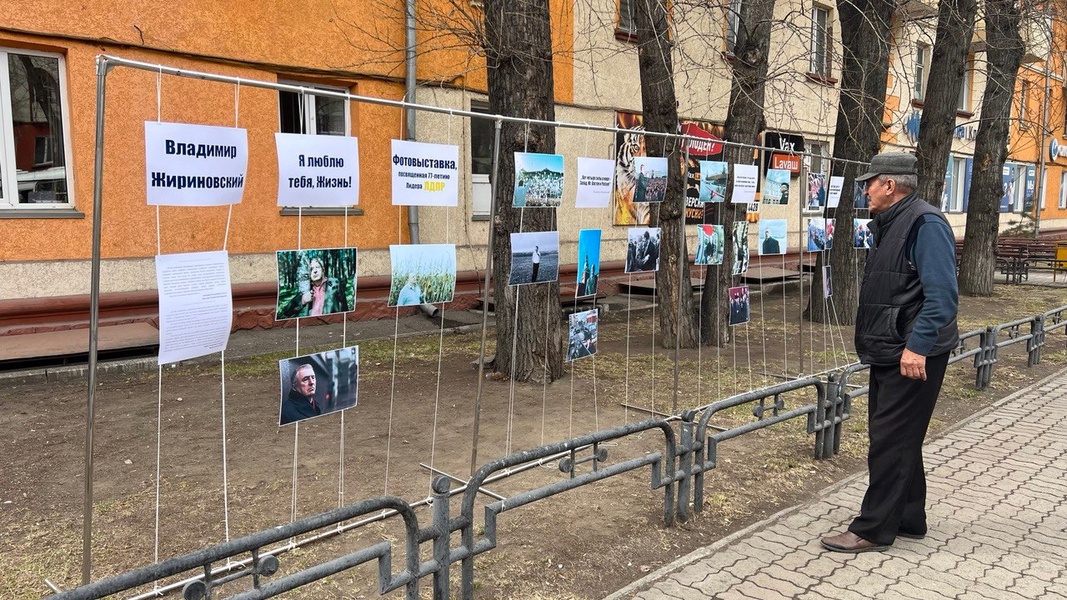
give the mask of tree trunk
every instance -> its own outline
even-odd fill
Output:
[[[831,267],[833,286],[833,306],[836,310],[836,320],[842,324],[853,324],[858,303],[859,279],[856,275],[865,260],[865,252],[853,248],[853,219],[857,216],[853,191],[856,177],[866,171],[859,163],[867,163],[880,149],[889,66],[891,26],[896,5],[895,0],[842,0],[838,5],[842,36],[842,68],[841,89],[835,134],[832,175],[845,177],[840,203],[833,216],[837,219],[832,249],[818,255],[812,290],[822,290],[822,266],[828,257]],[[828,315],[833,322],[834,318],[825,307],[826,301],[818,291],[811,295],[809,319],[822,323]]]
[[[963,252],[959,270],[959,284],[961,293],[976,296],[992,296],[995,273],[994,249],[998,232],[1000,200],[1002,193],[1002,168],[1006,158],[1012,100],[1016,80],[1025,47],[1020,34],[1020,12],[1014,0],[987,0],[985,7],[987,46],[987,80],[983,95],[981,119],[975,143],[973,178],[969,196]]]
[[[728,113],[724,128],[724,138],[730,142],[745,144],[755,144],[761,131],[765,130],[764,105],[769,57],[770,36],[773,20],[775,0],[745,0],[741,5],[732,68],[733,75]],[[741,277],[732,275],[732,265],[736,254],[733,227],[740,214],[743,220],[746,207],[738,208],[730,202],[733,194],[732,176],[727,184],[727,201],[714,205],[712,217],[715,223],[724,225],[724,256],[722,265],[707,270],[701,302],[701,336],[703,344],[723,345],[731,339],[731,332],[723,315],[728,291]],[[752,164],[752,147],[729,144],[724,151],[723,160],[731,164]],[[717,307],[716,301],[724,304]]]
[[[941,0],[939,4],[938,24],[924,101],[917,147],[919,196],[935,206],[940,206],[946,171],[953,139],[959,95],[964,73],[966,57],[973,34],[977,4],[977,0]]]
[[[676,342],[682,347],[691,348],[697,345],[698,335],[692,288],[690,284],[685,232],[685,187],[681,165],[681,140],[647,135],[645,141],[647,156],[666,156],[668,165],[668,185],[663,202],[652,206],[650,223],[661,228],[660,265],[655,277],[659,307],[660,339],[663,347],[674,347]],[[667,10],[665,0],[641,0],[636,5],[635,18],[638,40],[639,69],[645,130],[673,134],[679,131]]]
[[[514,232],[551,231],[556,229],[556,211],[549,208],[516,209],[512,207],[514,186],[514,152],[554,153],[555,132],[553,127],[503,123],[499,156],[497,195],[495,199],[493,284],[497,339],[494,369],[519,381],[552,381],[563,375],[563,328],[558,282],[512,287],[508,283],[511,261],[510,234]],[[490,111],[496,114],[524,117],[554,121],[553,70],[548,0],[485,0],[486,54]]]

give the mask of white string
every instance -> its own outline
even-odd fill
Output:
[[[291,506],[291,522],[296,520],[297,503],[298,493],[298,471],[299,449],[299,430],[300,424],[298,420],[294,426],[292,477]],[[298,235],[297,242],[297,251],[302,250],[302,207],[298,207],[298,212],[297,231]],[[295,356],[300,356],[300,319],[297,317],[295,328]]]
[[[223,487],[224,521],[225,541],[230,541],[229,511],[228,490],[228,468],[226,402],[225,350],[222,349],[220,363],[221,387],[221,393],[222,397],[221,404],[222,436],[222,469]],[[230,559],[228,556],[226,564],[230,564]]]
[[[509,392],[508,415],[506,424],[505,455],[511,454],[514,415],[515,397],[515,365],[517,357],[517,348],[518,310],[521,293],[523,286],[519,285],[516,289],[514,308],[514,315],[512,327],[512,344],[510,366],[510,379]]]
[[[783,271],[782,280],[782,292],[783,318],[782,322],[783,328],[783,373],[789,375],[788,362],[788,326],[786,292],[786,271],[785,252],[781,257],[781,267]]]
[[[430,458],[430,475],[429,488],[432,493],[433,470],[434,466],[439,410],[443,360],[443,342],[445,318],[445,307],[443,303],[440,310],[439,346],[433,422],[431,441]],[[447,205],[444,210],[445,235],[446,244],[450,238],[449,231],[449,210]],[[448,133],[447,142],[451,144],[451,119],[448,119]]]
[[[766,321],[766,316],[764,302],[764,297],[765,293],[763,272],[762,269],[763,257],[758,257],[758,266],[760,299],[761,335],[761,344],[763,352],[763,375],[760,383],[766,384],[767,362],[767,344]]]
[[[383,491],[383,495],[388,495],[389,478],[391,462],[391,443],[394,408],[398,345],[399,323],[399,317],[400,307],[399,302],[395,309],[394,326],[394,344],[392,361],[390,391],[389,410],[387,436],[385,475]],[[402,218],[402,209],[400,205],[397,206],[397,236],[398,242],[402,240],[402,232],[401,228]]]
[[[630,327],[632,318],[631,301],[633,292],[632,287],[633,280],[632,273],[627,273],[627,311],[626,334],[625,366],[624,389],[624,397],[625,401],[624,408],[624,424],[628,423],[628,408],[630,403],[629,392],[630,347]]]
[[[161,65],[157,74],[157,84],[156,88],[157,102],[157,122],[161,122],[161,91],[162,71],[162,67]]]
[[[344,507],[345,489],[345,411],[341,411],[339,429],[339,459],[338,482],[338,507]],[[344,210],[343,233],[343,246],[347,254],[348,246],[348,224],[349,208],[346,204]],[[342,313],[342,348],[347,348],[347,325],[348,317],[347,313]],[[356,292],[354,288],[352,311],[355,311]],[[354,274],[353,279],[353,286],[356,286]],[[338,523],[338,530],[343,526]],[[358,255],[356,266],[358,271]]]
[[[162,427],[161,423],[162,401],[162,379],[163,365],[159,363],[157,378],[157,430],[155,488],[155,508],[154,559],[154,563],[159,563],[160,527],[160,515],[161,459],[161,433]],[[158,588],[158,580],[156,584]]]
[[[655,340],[656,329],[657,287],[655,284],[655,273],[653,280],[652,307],[651,330],[651,344],[650,348],[651,360],[651,404],[652,416],[655,416],[656,372],[656,338]]]

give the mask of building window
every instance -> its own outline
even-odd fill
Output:
[[[637,0],[619,0],[618,5],[618,18],[617,37],[624,39],[635,40],[637,35],[635,13],[635,4]]]
[[[1067,170],[1064,170],[1061,174],[1061,183],[1059,193],[1059,197],[1058,208],[1063,209],[1067,209]]]
[[[1027,119],[1027,108],[1030,94],[1031,82],[1025,80],[1021,82],[1019,97],[1018,112],[1019,125],[1020,129],[1029,129],[1030,124]]]
[[[471,195],[472,217],[476,219],[486,219],[490,214],[491,190],[490,176],[492,169],[493,150],[495,126],[490,118],[470,118],[471,183]],[[476,113],[489,114],[488,105],[482,103],[472,102],[471,111]]]
[[[7,50],[0,47],[0,208],[53,208],[71,203],[69,173],[66,167],[70,161],[65,125],[67,120],[63,58],[59,55],[22,50]]]
[[[827,78],[831,77],[832,59],[832,27],[830,23],[830,12],[826,8],[815,6],[812,11],[810,72]]]
[[[929,64],[929,46],[922,44],[918,44],[916,48],[913,78],[913,99],[918,102],[923,102],[925,96],[926,80]]]
[[[968,58],[964,64],[964,68],[958,100],[957,111],[966,113],[970,113],[970,106],[972,79],[972,61]]]
[[[279,91],[279,113],[280,117],[279,132],[286,133],[347,136],[350,131],[350,121],[349,104],[347,99],[328,96],[320,96],[313,93],[302,93],[287,91]],[[344,89],[315,86],[314,89],[348,92]],[[295,85],[305,85],[301,83],[291,83]]]
[[[1067,87],[1062,89],[1063,95],[1063,104],[1064,114],[1063,129],[1066,136],[1067,134]]]
[[[828,147],[826,143],[820,142],[808,142],[808,149],[811,159],[809,170],[810,173],[823,173],[829,175],[830,169]]]
[[[741,20],[742,0],[729,0],[726,16],[726,22],[725,41],[727,53],[732,55],[734,52],[741,24]]]

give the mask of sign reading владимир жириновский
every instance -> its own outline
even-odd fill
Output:
[[[246,129],[192,124],[146,121],[145,128],[147,203],[151,205],[190,206],[210,206],[240,203],[243,195],[248,159],[247,133]]]
[[[391,143],[392,205],[423,206],[445,206],[454,207],[458,205],[458,161],[459,147],[455,145],[435,144],[393,139]]]
[[[358,204],[359,178],[358,141],[357,137],[275,133],[278,158],[278,206],[289,207],[344,207]]]

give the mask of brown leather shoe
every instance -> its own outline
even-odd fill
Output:
[[[878,545],[861,537],[849,531],[840,534],[824,538],[820,542],[825,549],[835,552],[846,553],[879,552],[887,550],[891,545]]]

